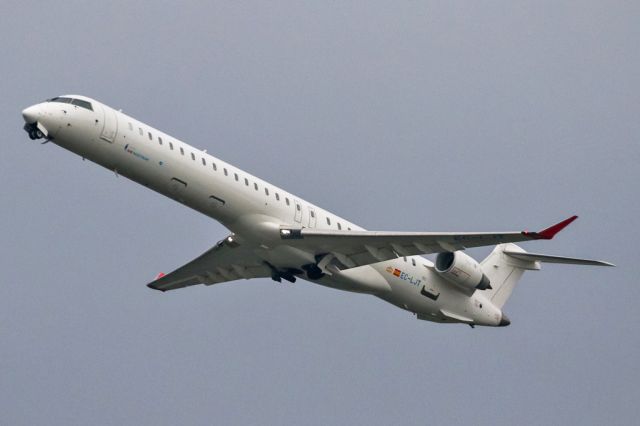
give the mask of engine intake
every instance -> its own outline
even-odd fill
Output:
[[[471,289],[477,289],[482,290],[491,289],[490,280],[483,272],[481,267],[478,262],[463,252],[457,251],[455,252],[443,252],[438,254],[436,258],[435,267],[436,271],[445,279],[450,282],[463,287]]]

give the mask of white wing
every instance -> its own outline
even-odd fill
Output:
[[[248,247],[235,244],[232,238],[227,238],[197,258],[168,274],[160,277],[146,286],[150,288],[163,291],[172,290],[203,283],[209,285],[241,279],[268,277],[272,275],[271,269]]]
[[[280,232],[282,244],[303,250],[319,258],[325,255],[331,255],[347,268],[366,265],[404,256],[462,250],[468,248],[539,239],[550,239],[578,217],[574,216],[539,232],[460,232],[442,233],[420,232],[336,231],[304,228],[300,229],[283,227]],[[230,236],[202,255],[167,275],[160,277],[147,286],[153,289],[166,291],[203,283],[208,285],[241,279],[272,277],[280,273],[255,254],[253,245],[235,243]],[[304,265],[292,264],[285,269],[296,270]],[[289,271],[289,276],[293,279],[293,273]]]
[[[316,255],[331,254],[347,268],[351,268],[379,262],[403,256],[435,253],[460,250],[473,247],[489,246],[503,243],[542,239],[550,239],[561,230],[575,220],[578,216],[574,216],[539,232],[522,231],[518,232],[451,232],[447,233],[419,232],[344,231],[322,230],[304,228],[300,229],[290,228],[281,228],[280,235],[283,241],[289,245],[312,252]]]

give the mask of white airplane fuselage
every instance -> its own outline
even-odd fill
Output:
[[[28,108],[22,113],[27,123],[36,121],[42,125],[41,131],[56,144],[217,220],[230,230],[238,243],[249,243],[256,246],[256,254],[275,267],[285,267],[297,262],[300,266],[313,260],[308,253],[283,244],[279,234],[281,226],[320,229],[363,230],[356,225],[288,192],[108,106],[87,97],[72,95],[68,97],[91,103],[92,109],[61,102],[44,102]],[[456,316],[472,320],[471,325],[504,326],[502,310],[494,305],[480,290],[466,295],[434,271],[432,262],[421,256],[407,256],[346,270],[342,273],[313,280],[301,274],[297,277],[340,290],[372,294],[396,306],[416,314],[422,319],[438,322],[456,322]]]

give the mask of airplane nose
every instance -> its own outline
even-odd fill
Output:
[[[27,108],[22,111],[22,115],[25,122],[29,124],[34,123],[38,120],[40,109],[38,105],[34,105]]]

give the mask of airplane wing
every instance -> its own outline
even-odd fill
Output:
[[[543,239],[551,239],[559,232],[575,220],[578,216],[574,216],[538,232],[521,231],[517,232],[451,232],[447,233],[413,232],[346,231],[323,230],[304,228],[281,228],[280,233],[281,239],[287,244],[314,252],[316,255],[325,254],[331,254],[347,268],[351,268],[379,262],[403,256],[435,253],[460,250],[475,247],[495,245],[503,243]]]
[[[150,288],[162,291],[168,291],[198,284],[212,285],[233,280],[266,277],[270,277],[272,273],[270,269],[250,248],[234,243],[233,238],[229,237],[218,243],[212,248],[197,258],[166,275],[160,274],[158,279],[146,285]]]

